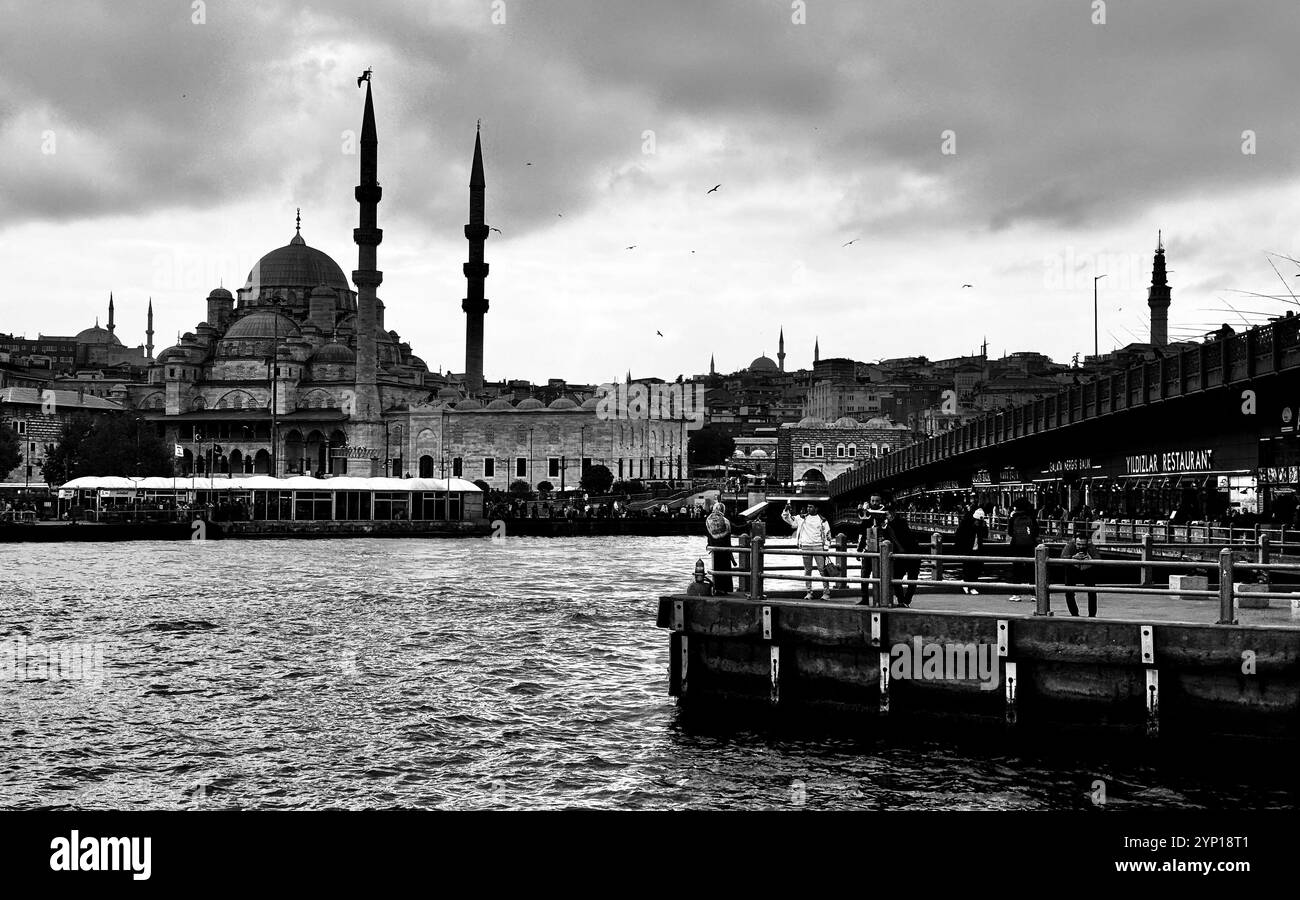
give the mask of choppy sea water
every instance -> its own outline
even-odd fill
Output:
[[[686,584],[702,540],[670,538],[170,542],[0,545],[0,809],[602,808],[617,809],[1063,809],[1092,807],[1101,778],[1109,807],[1141,809],[1295,808],[1298,790],[1283,758],[1274,765],[1146,746],[1099,754],[1097,742],[1031,747],[1001,733],[992,738],[891,726],[858,733],[686,717],[667,694],[668,636],[655,626],[657,598]],[[74,647],[82,653],[82,680],[43,679],[31,661]],[[20,651],[26,656],[25,680],[14,680],[2,667]]]

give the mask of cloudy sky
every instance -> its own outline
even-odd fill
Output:
[[[986,335],[992,354],[1034,349],[1064,360],[1092,348],[1092,274],[1101,272],[1101,349],[1146,336],[1145,293],[1158,228],[1163,229],[1173,287],[1174,334],[1281,312],[1290,304],[1237,293],[1300,291],[1300,267],[1269,252],[1300,258],[1300,124],[1294,91],[1300,80],[1300,6],[1293,1],[1093,0],[438,0],[434,2],[0,2],[0,261],[8,282],[0,308],[0,332],[71,334],[102,316],[113,290],[123,342],[143,342],[145,301],[153,296],[159,351],[203,318],[209,289],[241,286],[257,258],[291,238],[295,207],[302,207],[304,239],[354,269],[357,162],[343,133],[359,129],[362,98],[355,76],[373,66],[382,186],[380,264],[388,321],[434,369],[463,370],[466,189],[476,119],[482,119],[490,225],[485,371],[486,377],[604,381],[627,372],[671,378],[706,371],[711,352],[728,372],[775,348],[784,325],[789,369],[809,365],[816,336],[824,357],[949,356],[974,350]]]

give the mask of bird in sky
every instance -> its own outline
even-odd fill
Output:
[[[501,230],[495,227],[490,227],[490,231],[493,231],[498,233],[502,233]]]
[[[861,239],[853,239],[849,241],[842,245],[842,247],[846,247],[856,242]]]
[[[664,337],[663,333],[662,332],[657,330],[656,332],[658,336],[663,337]]]
[[[965,288],[971,288],[974,286],[970,284],[964,284],[960,287]]]
[[[634,249],[638,245],[631,245],[625,248],[625,249],[629,250]]]
[[[717,184],[712,188],[708,191],[707,190],[706,194],[715,192],[719,189],[721,185]]]
[[[525,166],[531,166],[534,164],[531,162],[526,162]]]

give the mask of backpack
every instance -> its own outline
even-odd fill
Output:
[[[1033,528],[1032,530],[1033,520],[1029,515],[1022,513],[1014,517],[1011,524],[1011,544],[1018,546],[1032,545],[1034,541]]]

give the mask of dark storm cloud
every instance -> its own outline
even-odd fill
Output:
[[[1206,0],[1108,4],[1106,26],[1094,25],[1086,2],[808,2],[807,25],[794,26],[788,2],[506,2],[507,24],[491,25],[491,4],[207,3],[207,25],[192,25],[189,3],[6,5],[0,43],[0,130],[10,162],[2,196],[7,223],[176,207],[207,208],[252,196],[345,204],[336,186],[355,178],[356,159],[339,152],[340,131],[358,126],[354,68],[375,65],[383,180],[402,194],[385,214],[442,229],[462,220],[474,120],[483,117],[491,214],[517,232],[575,216],[599,200],[610,173],[639,172],[644,131],[654,131],[662,151],[714,128],[729,132],[728,151],[700,161],[690,177],[729,182],[728,190],[812,174],[845,187],[838,207],[823,214],[849,230],[868,232],[943,226],[1001,228],[1026,221],[1073,225],[1130,214],[1146,205],[1292,174],[1300,141],[1290,95],[1300,70],[1294,48],[1297,6],[1281,0],[1242,7]],[[900,177],[932,178],[935,201],[896,197]],[[58,156],[40,155],[41,133],[48,128],[58,135]],[[1258,131],[1259,154],[1240,153],[1242,130]],[[941,131],[956,132],[957,155],[940,154]],[[636,189],[655,188],[649,173]]]

